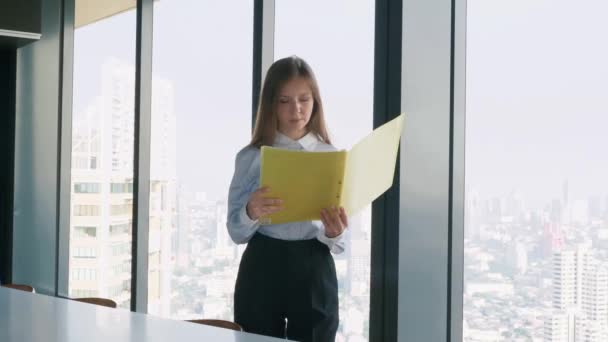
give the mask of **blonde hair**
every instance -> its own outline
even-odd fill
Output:
[[[324,116],[323,106],[317,81],[311,68],[304,60],[296,56],[292,56],[275,61],[271,66],[268,71],[261,91],[255,126],[251,142],[251,145],[259,148],[264,145],[271,147],[274,141],[278,125],[278,120],[276,110],[278,99],[278,94],[281,88],[290,80],[297,78],[302,78],[308,81],[314,102],[310,120],[307,125],[308,131],[313,133],[322,141],[331,145]]]

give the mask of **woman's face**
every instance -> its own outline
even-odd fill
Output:
[[[307,80],[301,77],[297,77],[290,80],[281,88],[278,94],[277,108],[278,126],[279,131],[292,139],[297,140],[301,138],[308,133],[306,126],[311,118],[314,101],[312,91]]]

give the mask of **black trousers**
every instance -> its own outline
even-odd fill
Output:
[[[257,232],[249,242],[241,261],[235,286],[234,303],[235,320],[247,332],[301,341],[334,342],[339,322],[338,291],[335,264],[327,246],[317,240],[288,241],[271,238]]]

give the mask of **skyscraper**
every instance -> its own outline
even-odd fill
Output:
[[[101,69],[101,91],[83,112],[75,113],[73,120],[71,217],[69,293],[73,297],[94,296],[110,298],[116,301],[119,306],[128,308],[131,296],[131,250],[133,199],[134,145],[134,66],[116,59],[108,59]],[[163,304],[160,299],[170,297],[171,251],[170,238],[176,205],[175,186],[175,162],[171,159],[175,154],[175,135],[172,84],[155,80],[153,90],[157,95],[152,107],[152,127],[160,132],[164,138],[160,144],[151,146],[151,154],[161,154],[163,158],[152,158],[155,162],[151,167],[150,202],[149,299],[150,311],[168,310],[168,300]]]
[[[608,270],[600,265],[590,254],[588,247],[582,246],[574,250],[564,250],[553,254],[553,305],[554,311],[545,319],[545,341],[584,342],[606,341],[608,334]]]

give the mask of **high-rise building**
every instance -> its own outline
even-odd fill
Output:
[[[170,315],[171,285],[171,279],[173,271],[172,259],[176,256],[172,247],[171,238],[176,231],[177,219],[177,209],[176,132],[176,117],[174,107],[174,91],[172,82],[153,76],[152,85],[151,126],[150,167],[149,247],[148,274],[148,312],[159,315],[166,316]]]
[[[216,202],[215,213],[215,240],[214,247],[216,251],[216,256],[222,256],[226,257],[231,260],[234,260],[236,257],[236,244],[234,243],[229,235],[227,228],[227,202],[224,200]]]
[[[479,192],[474,189],[469,191],[466,197],[466,209],[464,214],[465,226],[465,235],[467,239],[475,240],[480,238],[480,232],[482,220],[482,214],[483,216]]]
[[[592,256],[587,246],[582,246],[574,250],[564,250],[553,254],[553,304],[554,312],[548,316],[545,322],[545,341],[587,342],[592,341],[607,341],[606,337],[608,333],[608,270],[599,264]]]
[[[117,302],[119,306],[128,308],[131,296],[131,254],[133,202],[134,146],[134,67],[115,58],[105,62],[101,71],[101,91],[83,113],[76,113],[73,119],[70,260],[70,273],[69,292],[72,297],[96,296],[110,298]],[[172,89],[169,83],[157,82],[158,86],[153,90],[160,94],[152,107],[152,127],[161,131],[165,140],[158,146],[151,146],[151,154],[161,153],[162,158],[151,158],[155,162],[151,167],[151,188],[149,269],[150,273],[149,304],[153,310],[168,310],[168,302],[160,304],[160,297],[170,298],[170,279],[171,255],[170,236],[173,225],[176,202],[175,189],[175,164],[173,160],[175,142],[174,115],[172,107]]]
[[[77,113],[73,119],[72,166],[70,263],[70,276],[69,289],[70,295],[75,297],[92,296],[111,298],[121,307],[128,307],[130,298],[133,179],[134,69],[116,60],[109,60],[102,68],[101,92],[83,113]]]
[[[602,330],[606,330],[608,327],[608,270],[604,267],[600,266],[596,261],[592,264],[588,265],[583,274],[582,289],[581,308],[587,319],[593,322]]]
[[[562,311],[553,311],[545,320],[543,333],[545,342],[573,342],[575,334],[574,328],[575,326],[575,314]]]
[[[588,252],[584,249],[576,250],[565,250],[553,253],[553,309],[566,310],[576,307],[581,302],[583,265],[588,257]]]

